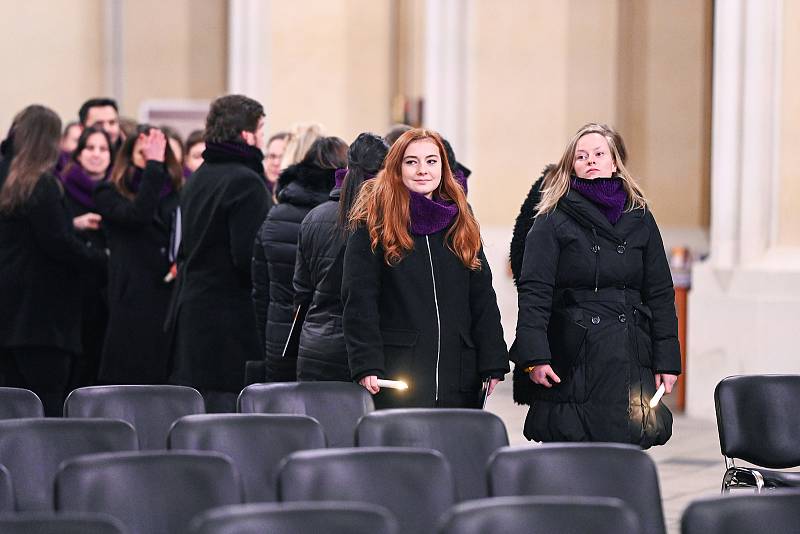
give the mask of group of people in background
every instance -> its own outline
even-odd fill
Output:
[[[449,143],[434,131],[400,125],[384,136],[363,132],[350,144],[310,123],[267,137],[262,104],[242,95],[227,95],[212,101],[204,128],[184,140],[168,127],[143,124],[122,126],[114,100],[90,99],[79,110],[79,121],[62,128],[60,118],[45,106],[31,105],[17,114],[0,151],[0,385],[31,388],[42,398],[48,415],[59,415],[64,396],[71,388],[94,384],[182,384],[202,391],[209,412],[233,411],[248,369],[248,381],[355,381],[372,393],[376,407],[481,407],[482,400],[509,371],[509,355],[477,219],[467,201],[469,169],[457,161]],[[513,347],[515,401],[530,405],[524,435],[539,441],[619,441],[648,446],[665,443],[671,432],[671,416],[663,403],[651,408],[648,402],[661,384],[668,394],[681,370],[672,283],[660,234],[641,189],[625,167],[627,156],[621,136],[607,125],[587,124],[569,142],[558,164],[547,167],[523,205],[512,242],[511,263],[519,293],[519,318]],[[404,380],[406,391],[382,387],[380,379]]]

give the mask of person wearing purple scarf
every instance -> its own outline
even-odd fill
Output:
[[[591,122],[580,129],[569,143],[557,167],[545,176],[535,219],[527,237],[518,286],[519,296],[517,331],[510,355],[514,363],[514,400],[530,406],[523,433],[531,441],[594,441],[632,443],[644,448],[664,444],[672,434],[672,415],[663,403],[650,406],[650,401],[660,387],[670,394],[681,368],[673,285],[660,233],[641,189],[625,167],[611,129]]]
[[[153,384],[166,383],[169,375],[170,341],[163,328],[173,286],[164,280],[173,262],[169,258],[171,230],[175,222],[179,191],[183,182],[181,166],[162,131],[148,125],[139,125],[136,135],[125,140],[117,155],[110,179],[96,186],[93,197],[97,211],[102,217],[102,228],[106,236],[109,255],[108,286],[109,320],[103,347],[98,381],[105,384]]]
[[[440,134],[422,129],[411,129],[402,134],[387,153],[383,169],[375,179],[365,182],[349,215],[350,233],[344,255],[342,287],[342,321],[351,377],[374,395],[375,407],[447,407],[478,408],[508,370],[508,356],[490,270],[482,248],[479,227],[467,203],[464,187],[454,178]],[[409,387],[403,390],[392,389],[380,379],[401,380]]]

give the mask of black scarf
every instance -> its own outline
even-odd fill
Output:
[[[264,175],[263,162],[264,157],[262,151],[256,147],[237,142],[224,142],[220,143],[212,142],[207,142],[206,147],[203,153],[203,160],[212,163],[226,163],[235,162],[240,163],[250,168],[262,176]]]

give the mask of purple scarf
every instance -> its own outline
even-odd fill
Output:
[[[134,166],[132,173],[129,173],[126,179],[126,183],[129,189],[134,193],[138,193],[140,189],[144,173],[144,170]],[[173,192],[173,186],[171,178],[164,168],[163,170],[163,174],[166,178],[159,193],[159,198],[164,198]]]
[[[572,176],[571,181],[571,186],[583,196],[594,203],[611,224],[616,224],[619,220],[625,208],[628,198],[627,193],[624,188],[621,179],[617,177],[607,178],[584,179]]]
[[[93,192],[97,184],[104,182],[108,178],[108,173],[100,180],[96,181],[92,179],[81,165],[75,162],[71,162],[61,171],[60,178],[68,195],[77,202],[89,210],[94,210],[95,206],[93,198]]]
[[[455,203],[441,199],[429,199],[423,195],[409,190],[410,196],[410,204],[411,232],[416,235],[428,235],[436,233],[449,226],[458,213],[458,208]]]

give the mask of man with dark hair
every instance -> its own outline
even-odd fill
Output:
[[[84,128],[97,125],[99,126],[108,134],[115,149],[119,148],[121,141],[118,106],[115,100],[108,98],[93,98],[83,103],[78,112],[80,122]]]
[[[184,189],[181,204],[182,237],[178,257],[178,275],[167,326],[173,330],[173,369],[171,379],[173,383],[195,387],[204,393],[208,412],[235,411],[236,396],[244,384],[245,361],[264,359],[263,348],[260,344],[251,297],[251,261],[254,238],[273,201],[266,188],[263,169],[264,111],[260,103],[241,95],[227,95],[212,101],[206,123],[204,160]]]

